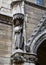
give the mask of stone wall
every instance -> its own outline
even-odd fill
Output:
[[[27,4],[25,4],[25,14],[27,19],[26,22],[26,27],[27,39],[29,39],[33,31],[37,26],[37,25],[40,21],[42,17],[45,13],[45,11],[40,9],[41,8],[38,8],[31,6]]]
[[[0,23],[0,56],[6,56],[10,54],[11,52],[11,47],[10,49],[11,45],[11,39],[12,41],[11,34],[11,27],[5,24]],[[3,52],[2,53],[2,51],[3,51]],[[3,55],[3,53],[4,53],[4,54]]]
[[[0,65],[9,65],[10,61],[11,51],[11,47],[12,37],[11,33],[12,35],[12,27],[9,25],[5,25],[7,24],[0,23]]]
[[[15,1],[15,0],[0,0],[0,12],[4,14],[5,13],[6,15],[9,15],[12,16],[13,13],[12,12],[10,4],[12,1]],[[25,0],[36,4],[38,4],[36,3],[36,0]],[[43,6],[45,6],[46,7],[46,0],[43,0],[43,4],[45,4]],[[6,14],[7,13],[7,14]]]
[[[37,0],[27,0],[25,1],[31,2],[37,4]],[[41,0],[43,1],[43,5],[42,6],[46,7],[46,0]]]

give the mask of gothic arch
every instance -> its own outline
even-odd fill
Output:
[[[44,40],[46,40],[46,30],[45,30],[38,35],[37,36],[33,41],[30,48],[31,49],[31,53],[37,54],[37,50]]]
[[[46,65],[46,38],[40,45],[37,50],[37,59],[38,57],[37,63],[40,65]]]

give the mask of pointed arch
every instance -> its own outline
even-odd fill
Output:
[[[45,30],[38,35],[37,36],[33,41],[30,48],[31,49],[31,53],[37,54],[37,50],[43,41],[46,40],[46,30]]]

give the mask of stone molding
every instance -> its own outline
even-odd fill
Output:
[[[37,45],[37,42],[40,42],[39,37],[40,39],[43,35],[45,40],[46,36],[45,38],[46,34],[46,16],[44,17],[40,20],[40,22],[36,28],[35,30],[34,28],[34,32],[33,32],[31,37],[28,41],[29,44],[27,46],[29,46],[31,54],[32,53],[33,53],[35,49],[36,48],[33,48],[38,46],[38,44],[40,45],[40,43],[38,43]],[[34,35],[34,33],[35,33],[35,34]],[[45,36],[44,37],[44,35],[45,35]],[[41,39],[41,41],[42,41],[42,40]],[[29,47],[27,47],[27,48],[28,48]]]

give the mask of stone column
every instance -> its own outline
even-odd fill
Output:
[[[14,27],[13,28],[14,36],[13,34],[14,38],[13,37],[14,40],[13,41],[14,47],[13,52],[12,50],[11,61],[11,65],[19,65],[23,64],[24,60],[23,54],[24,50],[24,42],[23,29],[24,17],[24,1],[19,0],[16,0],[12,1],[11,5],[13,12],[12,10],[13,14],[13,23]]]

